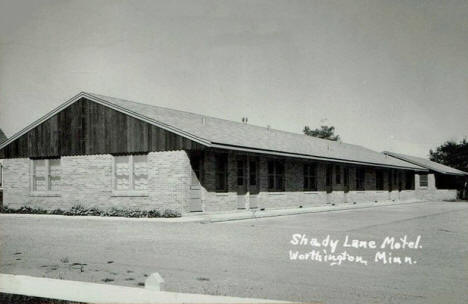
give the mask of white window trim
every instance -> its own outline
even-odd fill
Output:
[[[420,174],[419,177],[419,188],[422,189],[427,189],[429,184],[429,178],[427,174],[425,175],[426,177],[425,186],[421,185],[421,176],[423,176],[423,174]]]
[[[54,191],[50,190],[42,191],[35,191],[34,188],[34,159],[30,159],[30,196],[37,197],[60,197],[61,195],[60,191]],[[46,172],[46,189],[50,189],[50,168],[49,159],[43,159],[45,160]],[[60,161],[60,167],[61,165],[61,159]]]
[[[129,156],[129,180],[130,190],[116,190],[116,158],[117,156],[113,156],[112,175],[112,197],[148,197],[149,195],[148,190],[134,190],[134,162],[133,157],[135,156],[131,154],[129,155],[123,155],[125,156]]]

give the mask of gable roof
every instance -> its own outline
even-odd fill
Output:
[[[392,152],[384,151],[383,153],[390,156],[409,162],[428,169],[436,172],[444,174],[457,175],[468,175],[468,173],[448,166],[423,158],[419,157],[406,155]]]
[[[0,144],[6,140],[7,140],[7,136],[5,134],[2,130],[1,128],[0,130]]]
[[[226,120],[188,112],[134,102],[130,101],[91,93],[81,92],[57,108],[11,137],[7,141],[0,145],[0,149],[62,110],[83,97],[128,115],[139,119],[202,144],[208,147],[252,152],[293,157],[367,165],[405,169],[426,171],[428,170],[417,165],[400,160],[357,145],[342,143],[289,132]]]

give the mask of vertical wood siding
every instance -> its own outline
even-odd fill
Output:
[[[155,151],[186,150],[202,150],[204,146],[188,139],[109,108],[83,98],[63,110],[14,141],[0,151],[0,157],[8,158],[31,157],[48,157],[74,155],[113,154],[140,153]]]

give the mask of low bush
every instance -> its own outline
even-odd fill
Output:
[[[174,210],[168,209],[166,209],[162,215],[162,217],[167,218],[173,218],[182,216],[180,214],[180,213]]]
[[[17,209],[11,208],[4,206],[0,208],[0,213],[29,214],[48,214],[55,215],[78,216],[103,216],[118,217],[141,218],[171,218],[180,217],[181,215],[178,211],[167,209],[163,211],[157,210],[150,210],[126,209],[113,208],[106,210],[102,210],[95,207],[89,208],[84,207],[81,205],[76,205],[68,210],[57,209],[51,210],[47,210],[40,208],[35,208],[27,206],[23,206]]]
[[[34,208],[27,206],[23,206],[17,209],[8,208],[7,206],[2,206],[1,211],[1,213],[7,213],[26,214],[46,214],[49,212],[48,211],[41,208]]]

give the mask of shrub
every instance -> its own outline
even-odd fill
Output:
[[[163,217],[159,211],[157,210],[151,210],[147,212],[147,217],[151,218],[152,217]]]
[[[55,209],[51,211],[50,214],[57,215],[62,215],[66,212],[60,209]]]
[[[46,214],[47,212],[47,211],[41,208],[34,208],[27,206],[23,206],[18,209],[13,213],[30,214],[30,213],[37,214]]]
[[[65,215],[77,215],[79,216],[86,215],[87,210],[81,205],[74,205],[70,210],[65,212]]]
[[[151,210],[125,209],[120,209],[113,207],[107,210],[102,210],[95,207],[87,208],[79,204],[72,206],[69,210],[56,209],[52,210],[47,210],[40,208],[34,208],[27,206],[23,206],[17,209],[7,207],[7,206],[0,207],[0,213],[32,214],[48,214],[55,215],[78,216],[102,216],[119,217],[142,218],[156,218],[160,217],[167,218],[173,218],[181,216],[180,212],[170,209],[166,209],[162,212],[156,209]]]
[[[168,218],[172,218],[179,217],[182,215],[177,211],[169,209],[165,209],[163,214],[162,217]]]

